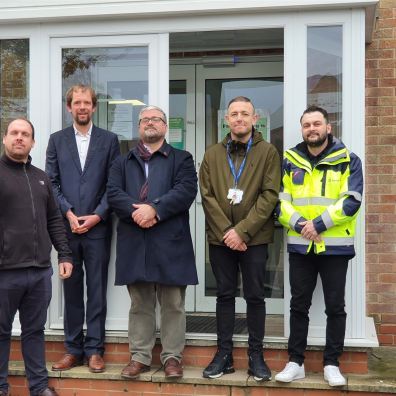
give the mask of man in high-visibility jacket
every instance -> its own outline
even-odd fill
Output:
[[[276,211],[279,221],[287,230],[287,246],[290,266],[289,275],[291,290],[290,315],[290,335],[288,345],[289,361],[283,371],[276,375],[275,380],[282,382],[288,382],[305,377],[304,362],[304,352],[306,348],[309,320],[308,313],[319,273],[322,283],[327,317],[326,342],[323,359],[324,369],[324,379],[332,386],[341,386],[346,384],[346,380],[339,370],[339,358],[343,350],[346,320],[345,303],[345,287],[348,262],[355,254],[354,241],[356,218],[362,201],[363,185],[362,165],[358,156],[348,150],[345,145],[331,134],[331,127],[326,110],[316,106],[310,106],[304,112],[300,120],[302,131],[303,141],[295,147],[286,151],[284,155],[282,182],[279,202]]]

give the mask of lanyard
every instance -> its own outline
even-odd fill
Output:
[[[247,155],[251,148],[253,141],[252,137],[251,137],[248,142],[244,157],[242,162],[238,170],[238,172],[236,172],[235,166],[231,158],[230,151],[229,153],[229,148],[231,143],[231,139],[227,143],[227,157],[230,168],[232,175],[233,175],[235,188],[237,187],[238,183],[239,180],[245,166]]]

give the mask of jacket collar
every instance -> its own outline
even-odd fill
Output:
[[[332,154],[338,151],[342,150],[346,150],[346,147],[341,141],[331,134],[329,134],[328,139],[328,144],[324,149],[318,156],[314,157],[310,154],[306,143],[302,142],[292,149],[291,150],[296,152],[305,158],[309,161],[314,160],[314,162],[318,162]]]
[[[161,147],[154,153],[153,152],[153,156],[157,154],[157,153],[165,157],[168,157],[172,149],[172,146],[167,143],[165,139]],[[133,149],[131,149],[127,156],[128,161],[130,158],[131,160],[132,155],[136,157],[136,158],[140,158],[136,148],[135,146]]]
[[[13,160],[10,158],[5,154],[3,154],[0,159],[2,162],[9,166],[11,166],[17,168],[21,168],[25,166],[27,167],[31,165],[32,158],[29,154],[28,159],[26,163],[22,162],[18,162]]]
[[[349,152],[344,144],[338,139],[332,135],[330,135],[329,143],[325,149],[318,156],[313,159],[309,157],[307,153],[304,150],[304,144],[306,143],[301,143],[296,146],[295,147],[285,151],[285,156],[290,160],[303,166],[307,169],[311,169],[316,166],[322,164],[330,164],[334,165],[338,163],[350,161],[350,157]]]
[[[257,131],[253,126],[252,131],[253,141],[253,145],[254,145],[263,140],[263,139],[262,135],[260,131]],[[231,141],[231,133],[228,133],[222,141],[222,144],[226,147],[230,139]],[[247,144],[248,143],[242,143],[234,141],[232,141],[233,146],[237,147],[239,147],[237,146],[246,148]]]
[[[88,148],[87,157],[85,163],[84,169],[81,168],[81,164],[79,156],[78,151],[76,140],[74,127],[70,126],[65,129],[65,135],[68,142],[68,148],[70,151],[72,159],[80,173],[81,174],[86,170],[93,157],[95,152],[100,144],[101,134],[97,127],[93,123],[92,127],[90,140]]]

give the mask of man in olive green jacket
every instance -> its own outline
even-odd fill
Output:
[[[209,148],[205,154],[200,170],[199,179],[209,244],[209,257],[217,285],[217,295],[216,306],[218,349],[212,361],[202,374],[207,378],[217,378],[224,374],[234,372],[232,353],[232,340],[235,317],[235,301],[239,268],[242,275],[244,297],[247,303],[247,324],[249,335],[248,343],[249,367],[248,373],[258,381],[271,379],[271,373],[263,358],[263,343],[265,322],[264,280],[268,246],[273,241],[274,227],[272,212],[277,202],[280,183],[280,162],[278,153],[274,146],[263,140],[261,133],[254,130],[254,125],[259,118],[249,98],[239,96],[230,101],[225,119],[230,128],[230,132],[223,141]]]

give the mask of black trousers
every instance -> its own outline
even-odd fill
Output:
[[[225,246],[209,245],[209,256],[213,272],[216,279],[217,287],[217,292],[216,309],[218,346],[219,350],[232,354],[233,343],[232,338],[234,330],[235,316],[235,299],[237,292],[238,272],[241,271],[242,277],[244,298],[247,304],[247,326],[249,335],[248,342],[248,351],[249,355],[255,353],[262,353],[262,346],[265,330],[265,324],[266,308],[264,298],[264,286],[268,249],[266,245],[249,246],[245,252],[234,251]]]
[[[72,238],[69,242],[73,255],[73,269],[72,276],[63,282],[65,304],[64,311],[65,345],[67,352],[80,357],[96,354],[104,355],[105,325],[107,306],[107,285],[111,238],[93,239],[82,235]],[[84,295],[84,269],[87,300],[85,310]],[[87,328],[85,337],[83,331],[84,319],[86,322]]]
[[[47,309],[51,300],[52,290],[51,281],[52,267],[42,269],[36,268],[28,268],[13,270],[0,270],[0,391],[7,392],[8,386],[7,380],[12,326],[16,312],[19,311],[19,318],[21,326],[21,347],[31,396],[35,396],[48,387],[48,375],[45,362],[45,352],[44,329],[47,317]]]
[[[326,342],[323,359],[324,365],[339,365],[338,359],[343,351],[346,323],[345,300],[345,289],[346,277],[350,256],[333,256],[317,255],[311,252],[305,255],[290,252],[289,259],[290,266],[289,275],[291,290],[290,317],[290,335],[288,345],[289,360],[301,365],[304,361],[304,354],[307,344],[307,340],[309,321],[308,315],[312,300],[312,296],[317,282],[318,274],[322,282],[327,320],[326,329]]]

